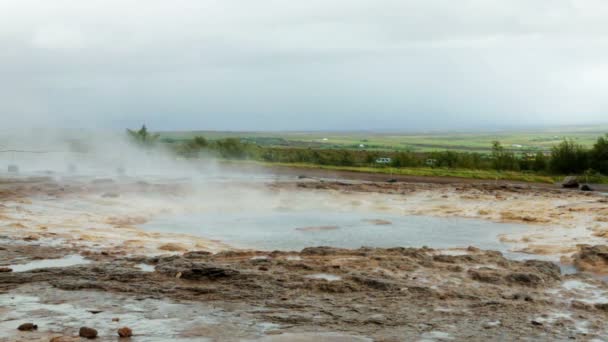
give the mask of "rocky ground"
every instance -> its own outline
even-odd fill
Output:
[[[204,340],[319,341],[506,340],[602,340],[608,333],[608,286],[600,279],[608,264],[608,247],[602,245],[606,204],[603,196],[517,186],[468,184],[463,186],[426,184],[300,181],[272,183],[266,191],[273,195],[297,192],[296,200],[305,200],[310,193],[321,192],[332,198],[328,205],[352,204],[353,208],[375,206],[380,210],[524,222],[547,230],[549,234],[517,237],[528,240],[526,247],[549,246],[586,273],[563,274],[555,263],[535,260],[513,261],[496,252],[474,248],[443,250],[424,248],[365,248],[349,250],[314,246],[298,252],[269,252],[232,250],[221,243],[188,236],[143,232],[136,226],[160,211],[174,213],[184,210],[197,210],[199,205],[176,200],[193,195],[190,186],[139,181],[85,180],[62,182],[45,178],[5,181],[0,186],[0,235],[0,309],[0,341],[77,341],[81,326],[97,329],[99,341],[116,341],[119,328],[130,327],[135,341],[199,341]],[[565,231],[581,239],[556,250]],[[23,331],[16,329],[26,322],[38,325],[36,330]],[[291,195],[273,204],[283,205],[295,199]],[[52,260],[42,268],[26,266]],[[243,201],[243,194],[238,194],[231,201]],[[85,259],[69,259],[77,253]]]

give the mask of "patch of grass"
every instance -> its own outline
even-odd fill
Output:
[[[530,173],[507,171],[502,172],[491,170],[450,169],[446,168],[403,168],[381,167],[356,167],[340,166],[320,165],[300,163],[272,163],[253,161],[236,161],[236,163],[249,163],[264,166],[280,166],[298,168],[317,169],[341,171],[346,171],[383,174],[392,175],[419,176],[446,177],[453,177],[469,179],[496,180],[504,180],[552,184],[564,178],[562,177],[548,176]],[[235,163],[235,161],[231,161],[228,163]]]

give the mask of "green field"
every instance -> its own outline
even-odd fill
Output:
[[[195,136],[203,136],[208,139],[237,138],[263,146],[305,147],[324,148],[343,148],[373,150],[408,150],[416,152],[443,151],[447,150],[477,152],[489,152],[493,141],[498,140],[508,149],[515,152],[526,152],[549,151],[551,147],[566,139],[572,139],[577,143],[588,147],[592,146],[598,137],[608,132],[608,125],[595,126],[565,127],[541,130],[517,131],[471,132],[396,133],[360,132],[233,132],[207,131],[173,132],[161,132],[161,138],[170,141],[179,141],[190,139]]]

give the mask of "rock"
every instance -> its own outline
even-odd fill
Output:
[[[577,188],[579,187],[579,183],[576,176],[567,176],[563,181],[561,185],[562,185],[563,188]]]
[[[30,323],[23,323],[25,324],[21,324],[17,329],[21,331],[30,331],[37,330],[38,326],[36,324]]]
[[[39,236],[35,235],[28,235],[23,238],[24,241],[38,241],[40,239]]]
[[[597,272],[602,273],[608,270],[608,246],[604,245],[596,245],[592,246],[588,245],[579,245],[579,252],[575,253],[573,257],[574,262],[573,262],[577,269],[585,271]]]
[[[87,327],[81,327],[79,331],[79,336],[82,337],[89,339],[94,339],[97,337],[98,333],[95,329]]]
[[[363,276],[356,275],[351,277],[352,280],[360,284],[365,286],[376,290],[387,291],[394,290],[398,288],[398,286],[392,283],[379,279]]]
[[[207,251],[190,251],[192,252],[188,252],[183,255],[185,258],[194,259],[198,259],[207,257],[212,255],[213,254]]]
[[[608,303],[598,303],[594,305],[596,309],[603,311],[608,312]]]
[[[537,275],[532,273],[511,273],[505,277],[508,282],[518,284],[526,286],[537,286],[543,283],[543,279]]]
[[[389,180],[388,178],[387,183],[395,183],[399,180],[392,178],[390,179]]]
[[[579,189],[579,190],[584,191],[595,191],[587,184],[582,184]]]
[[[225,267],[220,267],[202,262],[194,262],[187,260],[178,259],[167,263],[160,264],[155,268],[159,273],[173,276],[177,278],[192,280],[200,280],[204,279],[209,280],[215,280],[237,276],[241,272]]]
[[[119,322],[120,320],[120,318],[116,317],[114,318],[112,318],[112,322]]]
[[[126,327],[121,327],[123,328],[118,329],[118,335],[121,337],[131,337],[132,335],[132,331],[130,328]]]
[[[527,260],[524,264],[529,267],[533,267],[539,272],[547,276],[556,280],[561,280],[561,271],[558,265],[552,262],[547,261],[535,260]]]
[[[488,270],[477,270],[471,269],[466,273],[474,280],[481,282],[488,283],[497,284],[502,282],[502,278],[499,272]]]
[[[12,269],[9,267],[0,267],[0,273],[12,272]]]
[[[387,317],[381,314],[373,314],[364,322],[367,323],[368,323],[381,325],[386,323],[387,321]]]

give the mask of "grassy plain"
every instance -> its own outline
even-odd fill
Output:
[[[416,152],[443,151],[447,150],[477,152],[489,152],[493,141],[498,140],[508,149],[517,152],[525,152],[548,151],[555,145],[566,139],[571,139],[580,144],[588,147],[592,146],[596,139],[608,131],[608,125],[597,126],[565,127],[540,130],[533,130],[481,132],[425,132],[411,133],[377,132],[265,132],[231,132],[211,131],[161,132],[161,138],[173,141],[179,141],[189,139],[195,136],[203,136],[208,139],[237,138],[264,146],[269,146],[331,148],[344,148],[374,150],[408,150]]]

